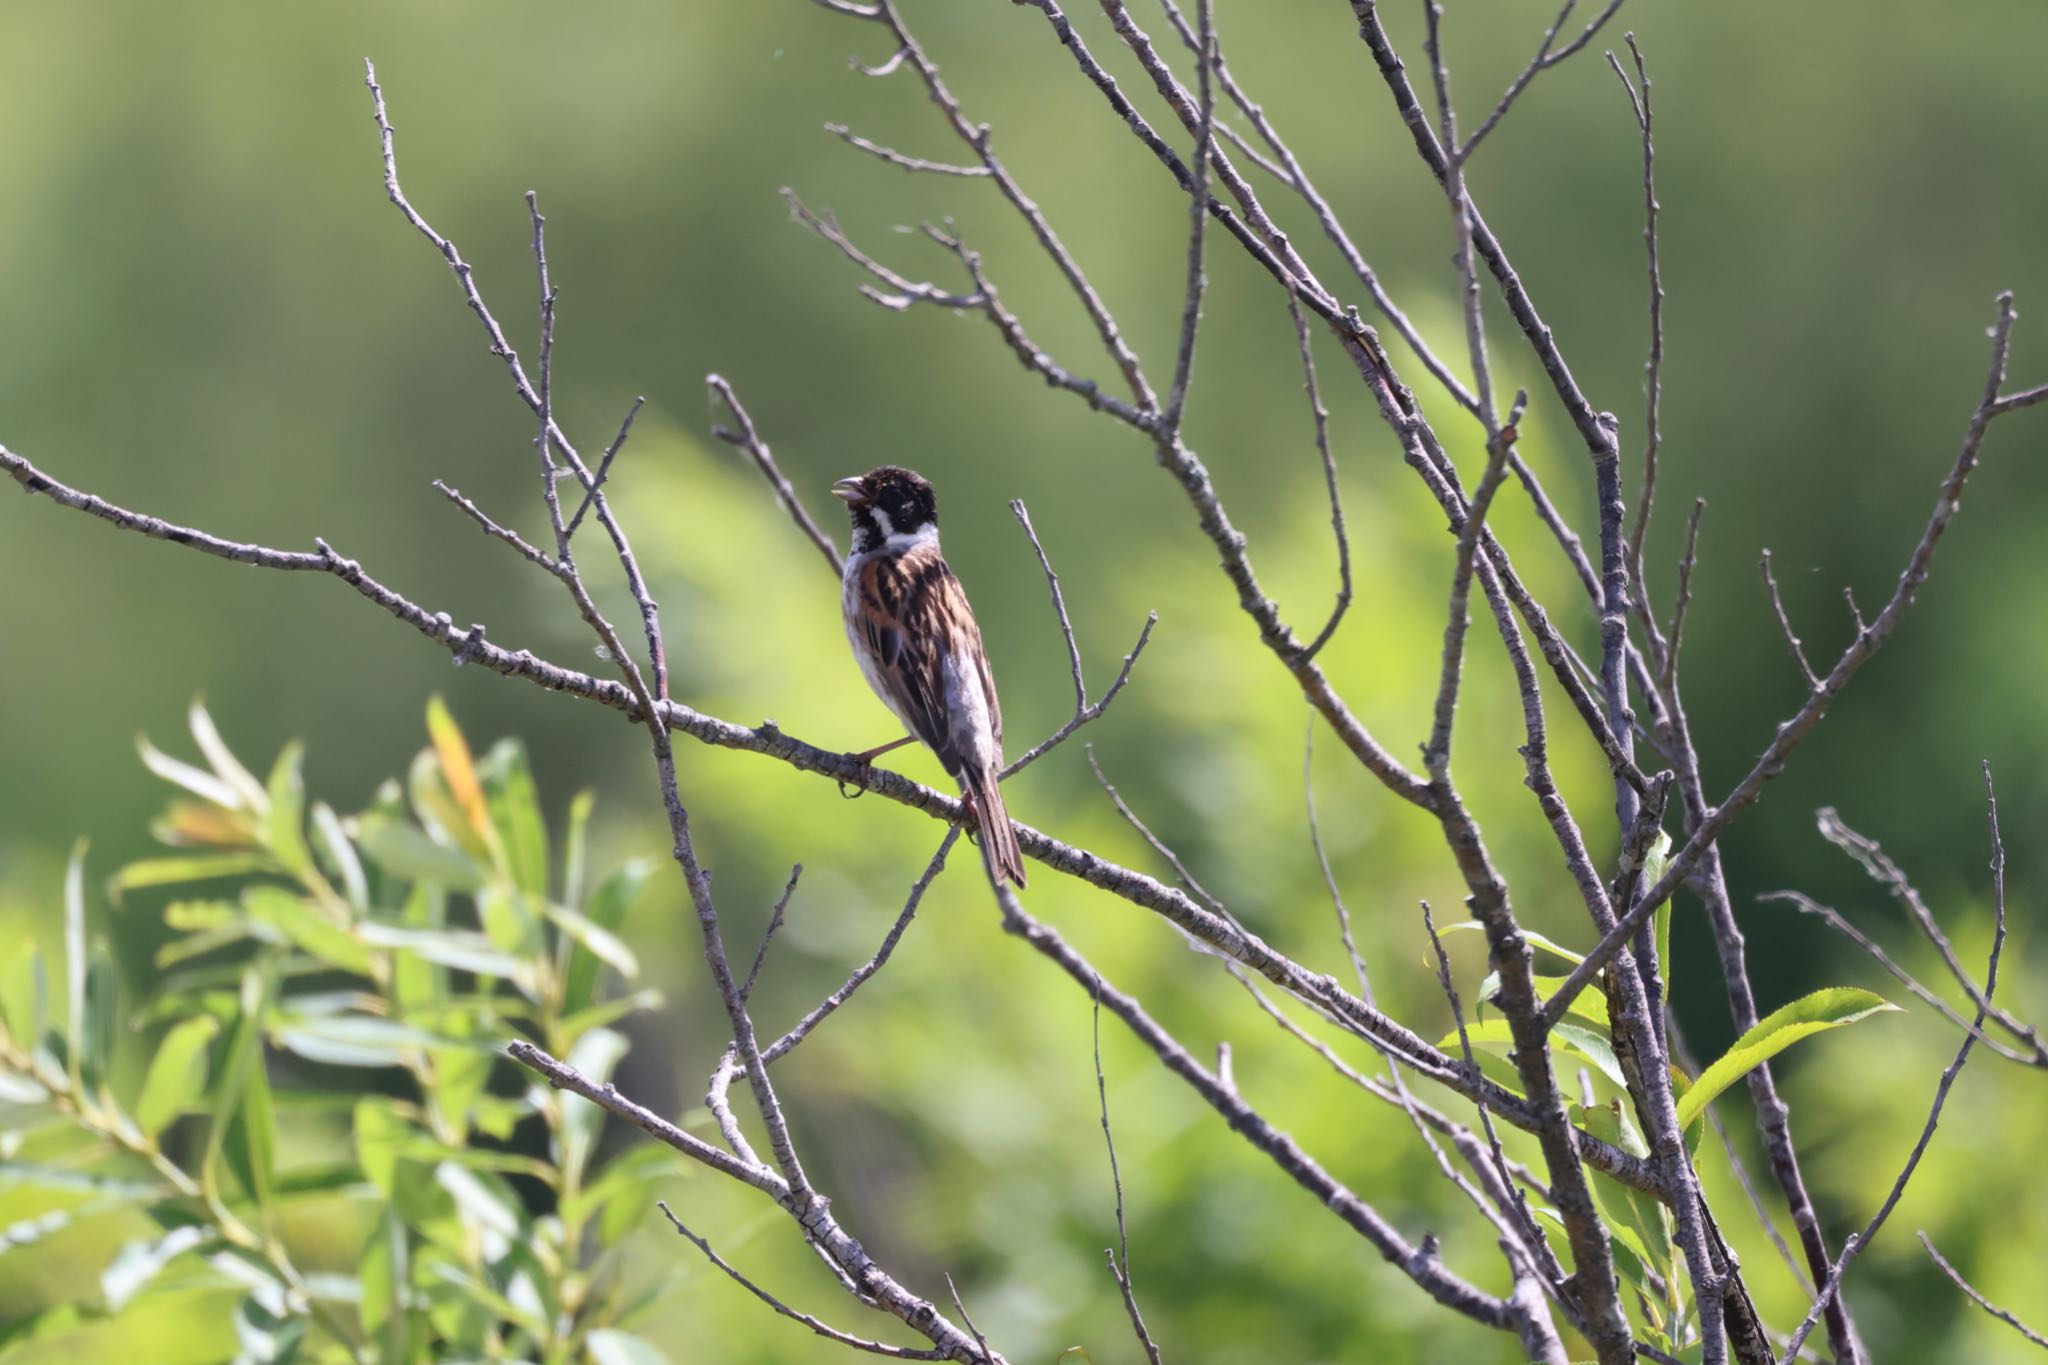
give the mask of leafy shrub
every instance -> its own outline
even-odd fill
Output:
[[[427,713],[431,745],[361,813],[347,818],[305,794],[299,745],[287,746],[261,782],[231,754],[201,705],[189,717],[203,768],[141,744],[144,764],[180,791],[154,829],[170,853],[123,867],[108,883],[111,896],[171,887],[155,981],[128,1001],[87,895],[83,845],[73,855],[64,891],[65,979],[53,989],[47,955],[32,942],[7,948],[0,966],[0,1158],[10,1206],[36,1208],[0,1231],[0,1255],[96,1219],[134,1230],[98,1277],[63,1303],[0,1329],[0,1358],[158,1304],[226,1297],[239,1360],[646,1362],[661,1358],[629,1330],[660,1290],[626,1275],[620,1244],[650,1214],[657,1184],[680,1174],[681,1158],[655,1143],[599,1159],[601,1110],[536,1084],[498,1054],[500,1041],[521,1034],[602,1080],[628,1049],[616,1021],[660,1002],[650,991],[627,992],[638,966],[615,932],[651,870],[637,861],[595,878],[588,865],[589,793],[572,801],[559,845],[550,842],[524,748],[504,739],[478,760],[439,701]],[[306,1245],[334,1238],[337,1219],[361,1256],[346,1274],[305,1269]],[[119,1037],[144,1032],[154,1043],[138,1083],[125,1083]]]

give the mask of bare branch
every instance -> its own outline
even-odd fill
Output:
[[[519,399],[538,417],[543,414],[543,398],[529,380],[517,356],[475,284],[472,267],[460,255],[452,241],[439,234],[410,203],[400,188],[395,152],[395,138],[373,64],[365,60],[365,83],[371,94],[374,119],[378,128],[387,196],[408,222],[440,252],[457,278],[465,300],[485,330],[491,353],[503,359]],[[547,418],[547,432],[555,451],[560,454],[590,495],[595,512],[614,545],[630,591],[641,612],[654,675],[653,693],[658,701],[667,697],[666,664],[661,652],[658,612],[645,584],[623,528],[613,519],[602,489],[552,416]]]
[[[622,420],[618,433],[604,451],[593,481],[593,487],[587,491],[575,512],[568,520],[566,527],[567,534],[573,537],[594,502],[596,492],[607,484],[611,465],[627,442],[634,422],[646,401],[645,396],[636,396]]]
[[[2034,1051],[2036,1065],[2048,1065],[2048,1054],[2037,1031],[1990,1001],[1988,990],[1980,987],[1963,967],[1953,946],[1926,903],[1904,872],[1876,841],[1848,827],[1834,807],[1823,807],[1816,813],[1820,835],[1855,859],[1871,878],[1887,888],[1909,914],[1923,934],[1936,949],[1949,972],[1967,996],[1989,1019],[2012,1033]]]
[[[1279,1130],[1191,1056],[1132,997],[1115,989],[1052,929],[1027,914],[1008,885],[995,886],[1006,930],[1026,941],[1115,1014],[1175,1074],[1183,1079],[1243,1138],[1366,1240],[1437,1302],[1484,1325],[1512,1329],[1515,1316],[1509,1305],[1462,1280],[1441,1263],[1433,1238],[1418,1246],[1409,1244],[1372,1207],[1332,1177],[1287,1134]]]
[[[480,509],[475,502],[441,480],[435,479],[432,486],[471,519],[487,535],[506,543],[531,563],[552,574],[558,573],[558,566],[552,558],[516,533],[500,525]]]
[[[1993,898],[1995,914],[1993,945],[1990,950],[1983,994],[1971,1032],[1967,1032],[1954,1059],[1942,1073],[1925,1124],[1891,1190],[1862,1232],[1846,1239],[1815,1304],[1792,1335],[1779,1365],[1789,1365],[1829,1302],[1838,1294],[1843,1277],[1859,1252],[1873,1239],[1897,1204],[1933,1136],[1947,1096],[1975,1044],[1994,994],[2006,935],[2004,872],[2005,862],[1989,762],[1983,766],[1992,853]]]
[[[971,1318],[950,1272],[945,1275],[950,1296],[966,1325],[985,1355],[989,1354],[987,1344],[982,1334]]]
[[[1677,571],[1677,591],[1665,658],[1660,673],[1659,681],[1666,690],[1675,693],[1675,683],[1687,612],[1692,599],[1692,576],[1696,567],[1699,529],[1706,503],[1705,498],[1696,498],[1687,526],[1685,546]]]
[[[778,499],[808,539],[817,547],[836,578],[843,572],[843,562],[830,537],[823,532],[807,510],[795,488],[779,468],[768,445],[759,435],[751,417],[726,379],[716,373],[706,376],[706,387],[724,404],[737,426],[737,432],[721,426],[713,426],[713,435],[746,453],[776,493]]]
[[[1923,1248],[1948,1277],[1984,1310],[2013,1328],[2032,1344],[2048,1350],[2048,1337],[2030,1328],[2013,1314],[1993,1303],[1970,1284],[1939,1252],[1924,1230],[1917,1233]]]
[[[785,912],[803,871],[802,863],[794,864],[784,889],[773,906],[769,923],[765,930],[751,967],[739,993],[742,1001],[749,999],[756,983],[775,934],[782,925]]]
[[[963,177],[986,177],[991,173],[986,166],[960,166],[908,155],[855,134],[844,124],[826,123],[824,128],[850,145],[887,163],[909,171]],[[897,57],[891,60],[900,62],[904,52],[900,48]],[[868,74],[881,74],[871,70]]]
[[[1655,190],[1654,113],[1645,60],[1632,32],[1624,35],[1631,53],[1640,89],[1632,85],[1612,51],[1606,54],[1631,103],[1641,135],[1648,286],[1649,343],[1645,365],[1644,464],[1634,521],[1628,536],[1628,557],[1638,616],[1651,640],[1652,658],[1662,652],[1648,598],[1644,572],[1643,547],[1654,506],[1661,436],[1660,413],[1664,343],[1663,307],[1664,301],[1658,242],[1659,205]]]
[[[803,1324],[816,1334],[843,1345],[868,1353],[891,1358],[915,1360],[943,1360],[952,1358],[950,1353],[938,1350],[906,1348],[857,1337],[829,1326],[812,1315],[793,1309],[753,1281],[717,1254],[706,1240],[683,1223],[664,1200],[657,1200],[656,1204],[678,1233],[695,1245],[713,1265],[779,1314]]]
[[[1209,198],[1208,182],[1215,127],[1215,112],[1213,70],[1216,47],[1211,0],[1197,0],[1199,123],[1192,160],[1194,169],[1190,195],[1186,285],[1176,360],[1168,400],[1161,418],[1162,439],[1170,439],[1180,431],[1195,354],[1200,315],[1206,283],[1204,250]]]
[[[1998,296],[1999,316],[1992,330],[1992,357],[1984,392],[1968,423],[1961,448],[1942,486],[1929,521],[1907,561],[1894,592],[1875,620],[1846,647],[1834,666],[1793,717],[1780,725],[1763,755],[1723,801],[1699,818],[1684,846],[1667,862],[1666,871],[1614,930],[1606,935],[1552,997],[1551,1008],[1558,1012],[1582,988],[1692,871],[1732,821],[1758,799],[1765,784],[1780,772],[1791,752],[1821,719],[1850,678],[1889,638],[1931,573],[1931,563],[1940,542],[1960,508],[1960,495],[1977,462],[2004,375],[2015,311],[2010,293]]]
[[[1312,660],[1333,635],[1351,605],[1353,594],[1351,550],[1344,514],[1336,464],[1328,438],[1328,414],[1320,394],[1309,329],[1297,299],[1291,293],[1288,297],[1289,312],[1295,328],[1304,377],[1304,386],[1313,420],[1316,445],[1322,464],[1331,511],[1331,523],[1338,553],[1339,586],[1334,607],[1328,621],[1302,652],[1303,660]]]
[[[1773,570],[1772,554],[1769,548],[1764,548],[1760,554],[1759,568],[1768,592],[1774,615],[1792,656],[1798,664],[1810,691],[1818,690],[1820,682],[1805,654],[1802,643],[1789,620]]]
[[[1131,1278],[1129,1244],[1122,1183],[1108,1108],[1105,1079],[1101,1059],[1100,1021],[1101,1003],[1099,997],[1092,1002],[1092,1044],[1101,1126],[1105,1138],[1113,1184],[1118,1246],[1116,1250],[1104,1249],[1108,1267],[1118,1287],[1134,1332],[1152,1365],[1160,1365],[1160,1353],[1150,1335],[1135,1296]]]
[[[915,915],[925,892],[944,867],[947,856],[962,830],[956,825],[949,829],[923,872],[912,885],[902,910],[874,954],[854,970],[847,980],[804,1016],[786,1033],[762,1051],[763,1062],[771,1064],[795,1048],[821,1022],[845,1003],[858,988],[885,965]]]
[[[1458,1064],[1403,1026],[1341,989],[1334,980],[1308,971],[1248,932],[1156,880],[1019,824],[1018,837],[1027,856],[1167,919],[1184,932],[1329,1014],[1346,1030],[1385,1041],[1411,1068],[1465,1096],[1484,1094],[1497,1116],[1521,1128],[1537,1122],[1522,1099]],[[118,506],[50,478],[16,453],[0,446],[0,469],[26,490],[129,531],[235,562],[279,570],[332,574],[368,600],[446,650],[457,664],[473,663],[503,676],[522,678],[548,690],[572,694],[644,722],[648,704],[631,686],[550,663],[525,650],[510,651],[486,640],[484,626],[456,627],[447,613],[432,613],[382,583],[320,540],[314,552],[294,552],[227,540]],[[759,754],[836,782],[850,782],[957,827],[973,819],[958,799],[884,770],[865,768],[850,754],[805,743],[769,722],[749,729],[670,700],[652,703],[662,726],[713,746]],[[1642,1161],[1581,1133],[1575,1139],[1581,1158],[1627,1184],[1648,1189],[1656,1183]]]
[[[1760,902],[1785,904],[1820,919],[1859,947],[1913,994],[1963,1031],[1975,1034],[1981,1044],[1999,1056],[2023,1065],[2048,1066],[2048,1060],[2021,1052],[1991,1037],[1957,1011],[1888,955],[1882,947],[1859,929],[1837,910],[1796,891],[1780,890],[1758,896]]]

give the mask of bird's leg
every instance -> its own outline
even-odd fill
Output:
[[[971,824],[964,830],[970,843],[977,847],[981,845],[982,816],[971,789],[963,785],[961,795],[962,803],[971,818]]]
[[[855,799],[865,791],[870,769],[875,758],[914,741],[915,736],[905,735],[892,741],[864,751],[850,755],[860,767],[861,773],[855,790],[850,793],[846,790],[845,779],[839,779],[837,784],[842,798]]]

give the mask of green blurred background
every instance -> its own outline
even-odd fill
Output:
[[[1303,708],[1257,645],[1177,490],[1132,435],[1020,371],[984,322],[875,309],[850,267],[789,219],[777,187],[793,187],[908,275],[953,281],[919,221],[953,216],[1033,335],[1069,367],[1111,376],[1067,294],[986,182],[905,176],[821,131],[828,120],[911,152],[956,157],[914,78],[867,79],[848,67],[888,56],[877,32],[802,4],[15,4],[0,8],[0,440],[77,486],[223,536],[309,547],[314,535],[493,640],[601,671],[567,602],[489,543],[430,490],[436,476],[534,531],[529,420],[443,265],[384,201],[360,59],[378,60],[412,199],[475,265],[515,344],[531,351],[535,308],[523,191],[537,189],[561,289],[556,411],[585,450],[603,445],[635,393],[649,398],[613,488],[666,610],[678,697],[832,747],[865,748],[894,732],[848,661],[834,590],[749,468],[710,439],[702,378],[729,376],[821,515],[831,479],[887,459],[921,468],[940,489],[950,557],[967,580],[1002,680],[1013,749],[1048,731],[1071,705],[1044,584],[1003,502],[1028,505],[1060,572],[1097,688],[1133,639],[1146,610],[1162,615],[1131,691],[1092,734],[1126,798],[1261,933],[1324,970],[1342,962],[1301,819]],[[1889,593],[1981,383],[1993,294],[2017,291],[2014,385],[2048,379],[2043,159],[2048,11],[2010,0],[1940,12],[1896,0],[1858,6],[1630,6],[1655,81],[1669,299],[1662,516],[1652,537],[1651,585],[1667,603],[1684,511],[1707,498],[1686,676],[1710,791],[1725,790],[1760,750],[1800,689],[1754,569],[1774,549],[1787,604],[1818,657],[1849,633],[1843,585],[1870,611]],[[0,933],[50,935],[62,856],[80,833],[95,871],[147,848],[161,793],[134,755],[135,735],[179,749],[184,707],[204,693],[230,740],[253,763],[302,736],[312,790],[341,808],[362,803],[421,743],[424,700],[442,691],[477,741],[517,733],[557,814],[580,786],[601,792],[599,829],[613,854],[660,853],[664,837],[642,741],[615,717],[448,661],[333,583],[249,572],[85,522],[43,501],[0,499]],[[1089,1003],[1002,934],[956,858],[895,964],[788,1065],[798,1133],[840,1213],[899,1274],[929,1295],[951,1271],[981,1326],[1018,1362],[1086,1343],[1099,1363],[1134,1357],[1099,1249],[1114,1235],[1089,1059]],[[1844,982],[1900,993],[1870,964],[1756,893],[1796,885],[1846,911],[1926,970],[1897,909],[1814,833],[1811,811],[1833,802],[1916,875],[1973,961],[1989,938],[1980,758],[1999,772],[2017,942],[2005,978],[2022,1013],[2048,1015],[2030,913],[2045,861],[2040,413],[2007,418],[1995,431],[1937,575],[1888,651],[1860,679],[1726,850],[1766,1009],[1808,989]],[[1511,1359],[1505,1339],[1466,1329],[1317,1214],[1115,1027],[1104,1031],[1140,1293],[1170,1359],[1275,1362]],[[913,5],[909,17],[1090,273],[1161,382],[1178,320],[1185,206],[1030,11],[993,0]],[[1471,167],[1475,191],[1593,397],[1638,451],[1644,338],[1637,134],[1597,49],[1544,76]],[[938,827],[882,800],[842,804],[829,785],[749,755],[683,750],[685,783],[735,942],[750,944],[793,860],[807,865],[757,1012],[785,1023],[873,950]],[[2026,1312],[2041,1283],[2048,1191],[2023,1174],[2048,1137],[2048,1085],[1980,1053],[1886,1237],[1862,1261],[1848,1291],[1880,1359],[2017,1359],[2018,1341],[1972,1309],[1925,1263],[1910,1230],[1925,1226],[1982,1288]],[[1227,1038],[1246,1091],[1412,1236],[1437,1230],[1455,1263],[1492,1278],[1490,1240],[1433,1175],[1403,1119],[1334,1086],[1157,919],[1047,873],[1029,901],[1206,1053]],[[1391,288],[1447,354],[1460,354],[1446,213],[1338,3],[1221,7],[1238,74],[1290,137]],[[1305,634],[1335,586],[1320,474],[1300,393],[1288,318],[1273,287],[1220,233],[1190,419],[1264,580]],[[1367,724],[1411,756],[1426,731],[1451,542],[1354,381],[1323,358],[1359,573],[1359,599],[1326,665]],[[1863,1223],[1916,1133],[1953,1034],[1924,1010],[1889,1016],[1803,1047],[1781,1069],[1830,1240]],[[1449,1026],[1425,966],[1417,898],[1448,913],[1461,892],[1433,827],[1362,778],[1323,735],[1317,787],[1339,872],[1383,998],[1429,1033]],[[1459,768],[1531,925],[1582,944],[1588,935],[1520,778],[1506,672],[1492,632],[1476,630]],[[624,1084],[660,1109],[694,1104],[723,1039],[672,873],[627,926],[672,1007],[640,1025]],[[789,1362],[831,1351],[706,1268],[654,1333],[672,1360]],[[708,1178],[680,1199],[727,1256],[824,1314],[870,1327],[759,1203]],[[1502,0],[1450,5],[1448,32],[1468,127],[1532,50],[1551,11]],[[1068,747],[1015,784],[1020,818],[1137,866],[1154,865]],[[1493,328],[1503,381],[1537,390],[1524,448],[1576,517],[1590,485],[1575,442],[1505,327]],[[0,1317],[28,1310],[98,1266],[112,1244],[84,1229],[0,1262]],[[1698,1050],[1732,1035],[1696,905],[1678,925],[1677,1008]],[[1497,517],[1557,619],[1590,649],[1579,591],[1512,491]],[[1596,756],[1556,706],[1557,764],[1596,831],[1605,805]],[[1774,1322],[1797,1317],[1796,1291],[1754,1226],[1733,1233]],[[208,1318],[150,1325],[150,1360],[212,1360],[226,1329]],[[1150,90],[1090,6],[1076,22],[1134,95]],[[146,904],[112,922],[138,981],[156,934]],[[1346,300],[1357,298],[1306,219],[1295,237]],[[1748,1224],[1723,1162],[1708,1167],[1725,1224]],[[1390,15],[1413,65],[1422,59],[1415,14]],[[346,1265],[348,1229],[309,1259]],[[695,1258],[649,1231],[646,1256]]]

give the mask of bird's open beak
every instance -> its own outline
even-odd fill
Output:
[[[863,505],[868,501],[863,488],[863,478],[856,476],[839,479],[832,487],[833,495],[855,506]]]

